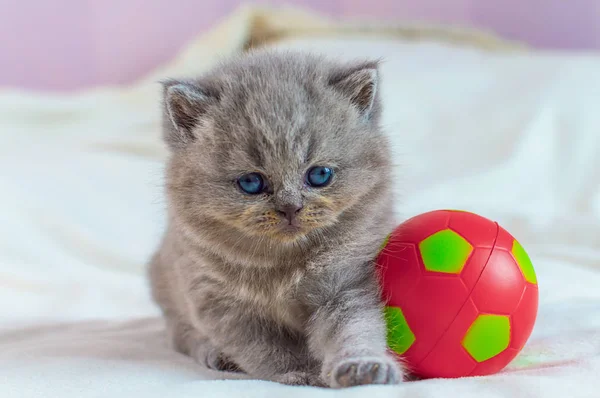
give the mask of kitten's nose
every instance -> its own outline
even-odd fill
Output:
[[[290,204],[283,206],[282,206],[277,209],[277,212],[283,217],[287,219],[290,225],[292,225],[297,215],[303,207],[303,206],[299,205]]]

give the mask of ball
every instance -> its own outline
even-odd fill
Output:
[[[444,377],[449,378],[492,374],[499,371],[512,361],[524,346],[532,331],[536,319],[538,303],[538,288],[536,275],[530,258],[517,240],[497,223],[473,213],[449,210],[438,210],[416,216],[399,225],[387,238],[377,258],[380,274],[387,326],[387,341],[389,349],[401,358],[413,374],[422,378]]]

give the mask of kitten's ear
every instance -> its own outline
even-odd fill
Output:
[[[211,96],[196,83],[182,81],[171,80],[163,82],[164,96],[164,106],[165,120],[164,139],[171,148],[181,148],[198,138],[194,135],[194,129],[202,116],[206,111],[208,107],[215,100]]]
[[[377,94],[378,82],[379,75],[378,70],[378,62],[373,61],[356,65],[337,71],[330,77],[329,84],[350,99],[351,103],[358,108],[359,112],[365,117],[369,118],[373,109]]]

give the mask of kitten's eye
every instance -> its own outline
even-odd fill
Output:
[[[306,176],[306,180],[309,185],[313,187],[324,187],[330,183],[333,175],[333,171],[331,168],[322,166],[315,166],[308,171]]]
[[[265,185],[264,179],[262,175],[258,173],[249,173],[240,177],[237,181],[239,186],[242,191],[248,194],[254,195],[263,192]]]

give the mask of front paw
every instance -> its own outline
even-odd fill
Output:
[[[197,348],[193,358],[201,365],[209,369],[220,371],[237,372],[241,371],[237,365],[221,352],[212,346],[205,345]]]
[[[326,379],[331,387],[340,388],[371,384],[398,384],[404,379],[404,373],[400,365],[393,359],[386,356],[361,356],[344,358],[332,366],[330,371],[326,372]]]

